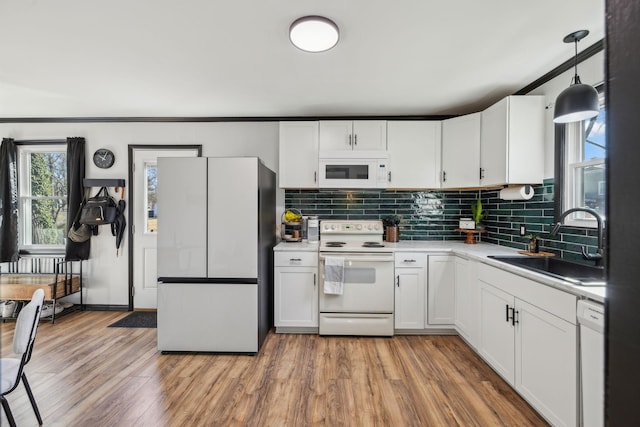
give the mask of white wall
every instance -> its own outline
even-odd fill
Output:
[[[74,136],[86,138],[87,165],[86,178],[121,178],[128,179],[128,144],[202,144],[204,156],[259,156],[270,169],[278,172],[278,122],[229,122],[227,123],[74,123],[0,124],[0,135],[18,140],[59,139]],[[127,305],[129,300],[128,295],[128,239],[124,240],[120,250],[120,255],[116,258],[115,241],[108,226],[104,226],[91,242],[91,259],[85,263],[85,303],[100,305]],[[110,148],[117,158],[114,166],[107,170],[98,169],[91,161],[92,153],[99,148]],[[284,191],[279,190],[277,204],[279,213],[284,208]]]
[[[545,133],[545,157],[544,178],[554,178],[554,140],[553,105],[558,94],[570,85],[574,72],[573,67],[572,69],[551,80],[530,93],[534,95],[545,95],[547,108],[545,122],[546,126]],[[597,85],[604,81],[605,75],[604,52],[599,52],[578,65],[578,74],[582,82],[586,84]]]

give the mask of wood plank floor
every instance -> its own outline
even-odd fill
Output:
[[[197,354],[163,355],[156,350],[156,329],[108,328],[110,324],[128,314],[120,312],[77,312],[56,320],[56,324],[42,323],[39,328],[32,360],[27,367],[27,373],[46,426],[411,426],[532,426],[547,425],[544,420],[456,336],[398,336],[391,338],[321,337],[313,335],[292,335],[270,334],[258,356]],[[38,425],[22,385],[7,397],[20,427]],[[14,323],[2,323],[1,328],[2,356],[10,354]],[[6,417],[2,412],[0,424],[6,425]]]

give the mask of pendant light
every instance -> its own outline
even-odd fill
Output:
[[[304,51],[314,53],[327,51],[332,48],[337,44],[339,37],[339,31],[337,25],[329,19],[321,16],[305,16],[294,21],[291,25],[289,31],[289,37],[292,43],[298,48]]]
[[[577,52],[577,43],[589,34],[589,30],[580,30],[566,36],[563,40],[566,43],[575,43],[575,61],[574,65],[575,73],[572,84],[558,95],[555,103],[554,116],[553,122],[558,123],[567,123],[585,120],[597,116],[599,112],[599,103],[598,94],[596,90],[593,86],[581,83],[577,70],[578,57]]]

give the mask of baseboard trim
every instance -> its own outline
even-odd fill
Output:
[[[84,306],[86,311],[125,311],[123,312],[129,311],[128,306],[129,305],[114,305],[92,304],[85,304]]]

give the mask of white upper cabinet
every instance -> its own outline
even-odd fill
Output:
[[[359,121],[320,121],[320,151],[386,151],[387,147],[387,121]]]
[[[293,122],[280,122],[279,133],[279,187],[284,188],[318,188],[318,147],[319,129],[318,122],[295,121]]]
[[[544,171],[544,96],[508,96],[482,112],[480,147],[480,186],[486,186],[513,184],[533,184],[542,183]]]
[[[441,131],[442,125],[440,121],[388,121],[387,126],[387,139],[390,169],[389,174],[389,188],[401,188],[405,189],[418,188],[440,188],[441,154]]]
[[[442,188],[455,188],[476,187],[480,185],[479,175],[480,171],[480,138],[481,112],[444,120],[442,124]]]

